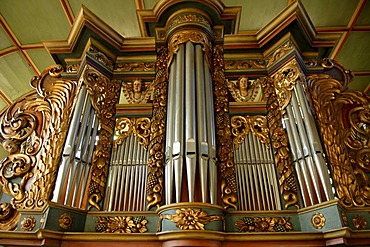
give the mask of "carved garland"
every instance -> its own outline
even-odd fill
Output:
[[[88,92],[90,96],[90,100],[96,112],[97,117],[99,121],[100,129],[98,134],[99,139],[93,155],[91,170],[89,175],[88,196],[88,203],[90,204],[89,208],[94,207],[100,211],[100,203],[104,195],[109,163],[110,153],[112,145],[112,137],[115,125],[115,112],[119,97],[120,86],[119,82],[115,80],[111,81],[93,68],[87,67],[84,73],[84,81]]]
[[[243,217],[243,218],[236,220],[235,225],[237,228],[239,232],[287,232],[292,230],[293,228],[291,221],[290,223],[290,218],[280,217]]]
[[[235,175],[235,169],[233,161],[233,150],[230,123],[230,117],[228,113],[228,93],[227,86],[225,82],[223,52],[223,45],[216,45],[213,49],[213,71],[212,78],[214,91],[215,105],[216,130],[217,142],[218,166],[221,177],[221,196],[225,209],[230,208],[238,209],[237,208],[236,204],[237,200],[236,192],[237,194]]]
[[[147,200],[148,204],[147,208],[149,209],[155,206],[159,207],[162,199],[163,187],[163,168],[165,133],[165,127],[167,96],[168,72],[167,67],[169,63],[168,49],[162,46],[157,49],[156,76],[154,83],[153,115],[150,133],[149,156],[148,164],[147,193]]]
[[[16,208],[23,208],[27,209],[42,208],[48,200],[54,186],[59,161],[54,157],[60,157],[68,126],[68,120],[70,116],[73,103],[73,98],[77,90],[77,83],[74,81],[68,81],[60,79],[63,68],[59,65],[48,68],[42,72],[41,76],[34,77],[31,84],[36,90],[40,97],[35,99],[26,101],[21,103],[17,102],[10,106],[1,118],[0,132],[4,146],[11,154],[0,163],[0,181],[5,192],[13,196],[10,202]],[[16,177],[21,177],[20,183],[14,182]],[[31,183],[29,189],[25,188],[27,183]]]
[[[330,163],[338,197],[346,206],[355,206],[359,207],[370,206],[370,180],[366,173],[370,170],[369,162],[370,152],[370,135],[369,131],[370,121],[370,97],[358,91],[348,91],[344,92],[344,87],[340,82],[327,75],[312,75],[307,78],[313,107],[314,108],[321,135]]]
[[[232,133],[234,137],[233,139],[234,147],[236,148],[242,143],[247,135],[251,132],[268,148],[270,143],[269,132],[267,120],[266,116],[259,115],[254,116],[233,116],[231,119]]]
[[[96,226],[96,230],[97,232],[108,233],[143,233],[147,231],[146,224],[149,222],[143,216],[139,216],[133,217],[127,216],[105,217],[98,216],[98,220],[95,222],[99,223]]]
[[[273,145],[274,150],[275,162],[279,176],[279,180],[280,192],[283,197],[285,201],[285,209],[292,205],[299,208],[298,201],[298,190],[293,168],[291,164],[291,156],[290,151],[288,145],[288,138],[286,133],[282,125],[282,116],[279,105],[278,98],[275,91],[274,80],[266,76],[262,82],[263,89],[265,97],[267,100],[267,107],[268,113],[267,117],[269,125],[270,135]]]

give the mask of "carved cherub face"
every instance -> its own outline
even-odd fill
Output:
[[[134,93],[140,93],[142,90],[142,84],[141,80],[135,80],[133,84],[133,89]]]
[[[243,76],[243,78],[242,76],[239,80],[239,89],[242,90],[247,90],[248,88],[248,77]]]

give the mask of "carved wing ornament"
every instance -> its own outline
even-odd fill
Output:
[[[248,88],[246,92],[245,93],[241,91],[237,85],[239,83],[240,79],[240,77],[237,81],[233,81],[226,79],[227,86],[230,93],[236,102],[251,102],[258,101],[261,88],[261,86],[259,80],[254,80],[252,81],[248,80]]]
[[[370,136],[370,97],[358,91],[344,91],[342,83],[332,78],[328,75],[312,75],[307,78],[308,82],[308,88],[311,95],[312,103],[320,131],[331,166],[332,174],[339,199],[347,206],[370,206],[370,180],[366,172],[370,172],[370,148],[369,144]]]
[[[153,90],[153,84],[151,83],[147,84],[141,83],[143,84],[142,88],[139,93],[135,93],[133,89],[133,83],[122,83],[122,91],[126,99],[130,104],[137,103],[146,103],[150,98],[152,94]]]
[[[36,208],[42,208],[49,197],[54,185],[59,160],[54,157],[60,157],[68,125],[68,121],[71,111],[75,94],[77,90],[77,82],[60,79],[63,68],[60,65],[48,67],[40,76],[34,77],[31,84],[36,90],[40,97],[36,98],[32,98],[21,102],[16,102],[7,109],[0,119],[0,133],[3,145],[10,155],[0,162],[0,180],[5,192],[14,197],[10,201],[13,207],[29,209]]]

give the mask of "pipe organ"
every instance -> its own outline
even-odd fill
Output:
[[[293,1],[278,17],[256,34],[238,32],[241,7],[227,7],[219,0],[185,1],[157,1],[152,10],[137,10],[143,37],[130,39],[122,37],[86,8],[82,7],[66,42],[45,43],[53,58],[64,66],[51,66],[30,82],[37,94],[20,99],[0,113],[0,141],[9,154],[0,163],[0,184],[4,193],[0,197],[0,243],[6,246],[19,245],[54,246],[101,245],[108,239],[110,244],[161,246],[225,246],[278,244],[288,246],[360,245],[369,241],[370,174],[369,163],[369,96],[346,90],[352,74],[335,61],[321,58],[321,54],[329,54],[334,35],[317,34],[300,1]]]

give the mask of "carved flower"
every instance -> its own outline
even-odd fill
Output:
[[[135,226],[131,217],[115,217],[109,222],[108,223],[108,229],[109,229],[114,233],[131,233],[131,229],[130,228]]]
[[[73,223],[73,219],[71,215],[67,213],[63,213],[65,214],[60,215],[58,222],[59,220],[59,226],[64,229],[66,229],[66,230],[71,228]]]
[[[143,217],[125,217],[117,216],[115,217],[98,217],[96,229],[97,232],[114,233],[142,233],[147,231],[146,225],[148,221]]]
[[[21,223],[21,229],[24,231],[32,231],[36,224],[36,219],[34,217],[30,216],[29,217],[25,217]]]
[[[275,221],[271,218],[264,217],[262,218],[259,217],[254,219],[255,227],[255,231],[258,232],[274,232],[274,229]]]
[[[326,219],[322,213],[316,213],[312,216],[311,220],[312,224],[316,229],[320,229],[324,227],[325,225]]]
[[[355,215],[352,220],[353,222],[354,227],[357,229],[362,229],[366,228],[367,224],[367,222],[365,218],[359,215]]]
[[[176,227],[180,228],[182,230],[205,230],[204,225],[212,221],[221,220],[223,219],[223,216],[219,216],[217,215],[213,216],[209,216],[208,217],[207,212],[201,210],[201,209],[181,208],[183,209],[178,209],[176,210],[176,214],[172,215],[162,215],[162,218],[165,218],[175,223],[176,223]]]

